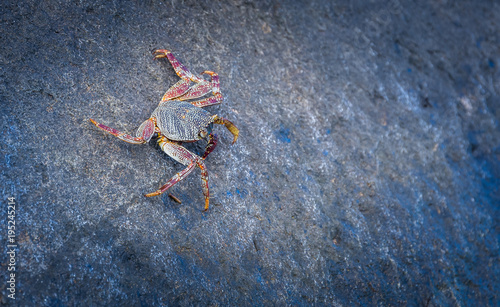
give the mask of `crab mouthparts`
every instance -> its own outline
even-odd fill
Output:
[[[209,123],[206,127],[201,130],[200,135],[203,138],[205,138],[209,136],[212,132],[213,127],[213,123]]]

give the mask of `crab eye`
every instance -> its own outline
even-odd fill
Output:
[[[208,131],[204,128],[202,129],[201,130],[199,134],[201,138],[205,138],[208,134]]]

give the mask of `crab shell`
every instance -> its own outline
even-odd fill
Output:
[[[212,132],[214,118],[210,113],[205,110],[195,106],[188,102],[176,100],[163,101],[153,112],[151,117],[156,119],[156,124],[162,135],[171,140],[185,142],[193,142],[204,138]]]

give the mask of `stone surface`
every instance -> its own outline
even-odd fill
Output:
[[[21,306],[160,305],[330,305],[433,306],[468,305],[499,306],[500,102],[500,4],[495,1],[341,1],[223,1],[210,4],[176,0],[164,2],[133,1],[3,1],[0,5],[0,84],[2,209],[0,215],[2,277],[7,275],[7,196],[16,198],[16,302]],[[127,144],[99,130],[88,121],[90,117],[115,128],[132,133],[152,113],[166,89],[179,79],[166,61],[152,61],[152,49],[168,48],[192,71],[215,70],[220,76],[225,102],[208,110],[232,120],[240,129],[240,139],[231,147],[231,134],[221,126],[216,127],[221,142],[207,160],[212,195],[210,212],[204,213],[199,169],[169,191],[183,202],[179,205],[166,196],[146,198],[142,195],[154,191],[183,167],[160,151],[154,141],[142,146]],[[1,303],[12,304],[6,282],[1,283]],[[201,154],[205,143],[186,146]]]

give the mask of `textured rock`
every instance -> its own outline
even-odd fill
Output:
[[[493,1],[394,1],[316,1],[262,2],[228,1],[207,5],[196,1],[71,3],[52,1],[1,2],[0,7],[0,83],[2,182],[1,238],[7,236],[7,197],[16,197],[17,282],[16,303],[35,306],[94,305],[352,305],[415,306],[476,305],[495,306],[499,304],[500,102],[500,5]],[[218,71],[226,103],[207,109],[230,119],[240,128],[240,139],[231,147],[232,134],[218,125],[219,145],[206,161],[212,194],[210,211],[204,214],[199,169],[169,191],[183,201],[179,205],[166,196],[146,198],[142,194],[152,192],[183,167],[160,151],[154,141],[142,146],[128,144],[100,131],[87,120],[91,117],[111,127],[133,133],[155,108],[164,92],[179,79],[166,61],[152,61],[152,49],[169,48],[191,71]],[[1,285],[2,302],[11,303],[5,282]],[[7,244],[3,243],[0,261],[8,263]],[[205,143],[186,146],[201,154]]]

